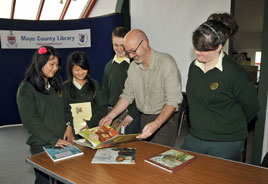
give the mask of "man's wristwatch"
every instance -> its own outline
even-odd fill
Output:
[[[70,122],[68,122],[67,121],[66,126],[70,125]]]

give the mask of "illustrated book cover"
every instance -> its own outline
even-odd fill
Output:
[[[169,172],[174,172],[178,170],[180,168],[188,164],[196,159],[197,157],[174,149],[170,149],[168,150],[156,155],[145,159],[145,162],[149,163],[160,168],[165,170]]]
[[[85,126],[86,126],[86,120],[90,120],[92,116],[91,103],[89,102],[84,102],[82,103],[76,103],[70,104],[71,108],[71,110],[73,118],[73,123],[75,134],[78,134],[81,129]]]
[[[69,146],[65,146],[64,148],[59,147],[49,146],[43,147],[44,150],[48,155],[54,162],[69,158],[81,155],[83,154],[83,152],[75,146],[73,145]]]
[[[125,132],[125,127],[122,126],[122,123],[124,119],[125,119],[128,114],[127,108],[126,110],[121,113],[120,115],[115,118],[110,126],[114,128],[117,132],[120,132],[120,134],[124,134]],[[112,107],[108,107],[108,114],[112,109]]]
[[[107,147],[111,147],[117,144],[123,143],[125,142],[129,142],[137,140],[136,137],[136,136],[140,134],[120,134],[110,126],[106,125],[105,126],[99,127],[100,126],[92,128],[83,130],[79,132],[79,136],[80,134],[85,140],[86,138],[87,142],[83,140],[77,140],[76,143],[82,145],[81,143],[82,143],[88,147],[95,149]]]
[[[128,148],[106,148],[97,150],[91,162],[91,163],[98,164],[135,164],[136,160],[136,148],[130,148],[126,147]]]

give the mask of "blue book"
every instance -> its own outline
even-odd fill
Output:
[[[43,147],[43,148],[48,155],[54,162],[57,161],[73,157],[78,156],[83,154],[83,152],[75,146],[73,145],[69,146],[65,146],[64,148],[59,147],[49,146]]]

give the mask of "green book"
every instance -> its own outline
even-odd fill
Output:
[[[172,173],[183,167],[188,164],[195,160],[197,157],[193,155],[191,155],[182,151],[181,151],[174,149],[169,149],[169,150],[162,152],[158,154],[145,159],[145,162],[149,163],[160,168]]]

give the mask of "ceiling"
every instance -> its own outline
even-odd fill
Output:
[[[90,12],[95,4],[96,0],[0,0],[0,18],[15,19],[38,20],[63,20],[72,19],[87,18]]]
[[[85,18],[89,17],[89,15],[97,0],[0,0],[0,18],[15,19],[38,20],[61,20],[74,19]],[[262,32],[263,23],[264,5],[264,0],[235,0],[235,17],[238,23],[239,27],[239,32]]]

